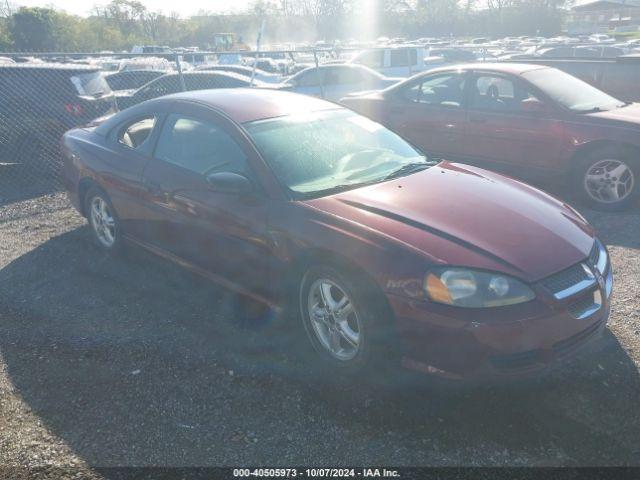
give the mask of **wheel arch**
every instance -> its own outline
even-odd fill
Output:
[[[640,146],[631,143],[612,140],[594,140],[579,146],[572,156],[570,164],[570,172],[574,172],[580,165],[582,159],[596,151],[607,148],[619,149],[625,152],[635,152],[640,157]]]
[[[371,288],[375,298],[376,306],[382,310],[384,314],[381,316],[393,322],[394,314],[381,285],[377,282],[375,278],[356,262],[340,254],[327,249],[317,248],[313,248],[302,252],[293,259],[285,273],[284,283],[286,292],[298,291],[297,290],[303,275],[312,265],[330,266],[341,272],[354,276],[363,282],[367,288]]]
[[[84,177],[79,181],[78,186],[78,197],[80,212],[84,217],[87,217],[86,206],[86,196],[90,189],[94,187],[102,190],[100,186],[93,178],[89,177]]]

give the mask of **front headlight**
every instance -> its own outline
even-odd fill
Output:
[[[526,302],[535,298],[535,293],[526,285],[517,279],[501,274],[456,267],[433,269],[425,276],[424,288],[429,299],[435,302],[470,308],[481,308],[511,305]]]

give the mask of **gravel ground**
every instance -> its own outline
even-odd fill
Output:
[[[238,320],[238,304],[231,294],[149,254],[134,249],[123,258],[111,259],[92,246],[85,220],[72,209],[62,193],[39,194],[32,199],[8,200],[0,208],[0,466],[41,467],[72,467],[67,476],[100,477],[99,468],[112,466],[377,465],[452,465],[515,466],[640,465],[640,254],[640,213],[614,214],[583,212],[598,229],[612,254],[616,281],[611,320],[604,338],[566,367],[543,379],[495,387],[454,389],[438,386],[421,376],[408,373],[393,385],[346,385],[321,383],[285,354],[278,336],[269,329]],[[37,475],[60,479],[63,471],[44,468]]]

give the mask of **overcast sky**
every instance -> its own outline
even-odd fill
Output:
[[[141,2],[149,9],[155,11],[159,10],[166,14],[176,11],[183,17],[195,14],[201,10],[216,12],[225,11],[236,11],[244,9],[250,2],[250,0],[145,0]],[[33,0],[9,0],[9,3],[15,6],[36,6],[43,7],[52,6],[56,8],[65,10],[70,13],[86,16],[91,10],[94,4],[102,5],[108,3],[108,0],[47,0],[43,1]]]

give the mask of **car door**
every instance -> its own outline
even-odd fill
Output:
[[[526,82],[515,76],[481,71],[475,73],[470,81],[469,94],[468,120],[466,134],[468,141],[473,147],[473,159],[477,160],[497,169],[522,174],[522,167],[534,169],[553,169],[562,151],[564,125],[560,115],[548,104],[536,97]]]
[[[101,173],[104,180],[103,187],[107,190],[124,230],[128,235],[138,238],[144,237],[147,215],[141,199],[144,189],[142,182],[142,174],[146,165],[150,161],[153,143],[162,120],[162,114],[151,112],[141,112],[129,117],[109,132],[106,140],[108,147],[97,149],[94,154],[104,166]]]
[[[468,145],[465,139],[466,118],[465,103],[465,73],[453,72],[445,72],[421,77],[399,89],[386,103],[384,123],[418,147],[431,154],[448,158],[462,157],[469,153]]]
[[[266,226],[268,203],[264,199],[247,161],[249,153],[247,146],[238,141],[241,137],[221,118],[211,119],[185,107],[185,111],[172,113],[167,116],[159,135],[152,159],[144,170],[143,181],[148,188],[146,199],[149,208],[154,211],[157,219],[151,227],[150,243],[199,268],[251,290],[265,290],[269,255]],[[245,195],[225,193],[212,189],[207,180],[207,175],[222,172],[242,174],[254,182],[255,192]]]

